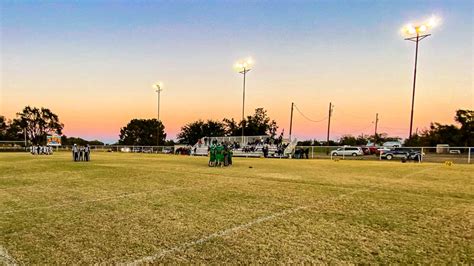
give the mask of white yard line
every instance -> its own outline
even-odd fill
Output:
[[[0,264],[5,264],[10,266],[11,265],[18,265],[16,261],[8,252],[4,247],[0,245]]]
[[[216,232],[209,235],[193,241],[186,242],[168,249],[162,250],[152,255],[143,257],[134,261],[126,263],[121,263],[128,265],[138,265],[143,264],[150,263],[169,254],[171,254],[178,251],[182,251],[190,247],[201,244],[213,239],[226,236],[238,231],[244,230],[253,226],[254,225],[283,216],[289,215],[301,210],[311,208],[317,205],[308,205],[306,206],[301,206],[268,215],[246,223],[227,229]],[[377,188],[380,186],[371,186],[370,188],[360,189],[334,197],[326,200],[320,201],[316,204],[330,203],[329,202],[337,200],[346,196],[352,195],[364,191],[368,191],[375,188]],[[431,170],[436,167],[432,167],[424,169],[418,171],[407,174],[403,178],[409,177],[426,171]]]
[[[150,263],[169,254],[179,251],[182,251],[190,247],[201,244],[213,239],[226,236],[238,231],[244,230],[258,224],[283,216],[290,215],[294,213],[304,209],[308,209],[317,206],[315,205],[308,205],[306,206],[301,206],[290,209],[285,210],[268,215],[234,227],[222,230],[196,240],[183,243],[169,249],[162,250],[152,255],[143,257],[132,262],[125,263],[123,264],[130,265],[137,265],[146,263]],[[318,204],[328,203],[344,197],[350,195],[367,190],[365,189],[360,189],[351,192],[339,195],[340,196],[333,197],[327,200],[319,201]]]
[[[284,216],[290,215],[301,210],[317,207],[315,205],[309,205],[305,206],[301,206],[285,210],[268,215],[237,226],[219,231],[193,241],[186,242],[173,247],[169,249],[162,250],[152,255],[143,257],[132,262],[124,263],[128,265],[135,265],[152,262],[167,255],[178,251],[182,251],[190,247],[201,244],[213,239],[226,236],[249,228],[255,225]],[[173,187],[173,188],[157,190],[138,192],[107,197],[76,202],[65,203],[46,206],[42,207],[28,208],[4,212],[1,213],[4,214],[23,212],[46,209],[67,207],[96,202],[113,200],[158,192],[186,189],[181,187]],[[4,247],[0,245],[0,264],[3,263],[7,265],[18,265],[15,259],[9,255],[8,251]],[[322,204],[337,200],[346,196],[376,188],[378,186],[373,186],[367,189],[360,189],[321,201],[317,202],[317,204]],[[402,178],[404,178],[412,176],[425,171],[431,170],[436,167],[432,167],[408,174]]]

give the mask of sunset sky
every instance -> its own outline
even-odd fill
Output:
[[[272,118],[288,133],[291,102],[295,102],[299,109],[311,119],[320,120],[327,116],[329,101],[335,104],[331,135],[333,140],[344,134],[373,133],[375,113],[379,113],[379,131],[405,138],[408,134],[415,45],[403,39],[400,28],[407,23],[421,21],[435,15],[442,19],[442,24],[430,31],[431,36],[420,43],[414,127],[421,130],[433,122],[452,123],[455,110],[461,108],[474,109],[473,77],[473,1],[182,1],[4,1],[0,2],[0,61],[0,114],[12,119],[26,105],[47,107],[58,114],[65,127],[65,135],[116,142],[120,128],[133,118],[155,118],[157,111],[157,96],[151,85],[160,79],[164,84],[161,100],[161,116],[169,138],[174,138],[183,124],[199,119],[221,119],[226,116],[240,119],[242,104],[242,76],[232,69],[235,60],[250,56],[254,58],[255,66],[247,75],[246,113],[250,115],[256,107],[264,107]],[[295,111],[293,133],[298,139],[325,138],[328,122],[312,123]]]

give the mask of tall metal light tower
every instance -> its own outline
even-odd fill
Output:
[[[154,88],[156,89],[157,95],[157,119],[159,123],[160,121],[160,94],[163,89],[162,90],[163,85],[162,82],[156,82],[158,83],[154,84]],[[158,123],[157,130],[157,146],[159,146],[160,142],[160,128]]]
[[[410,139],[412,137],[413,121],[414,113],[415,91],[416,86],[417,68],[417,64],[419,44],[420,41],[430,36],[432,34],[424,34],[429,29],[435,27],[439,20],[435,17],[431,17],[427,22],[423,23],[417,25],[409,24],[403,27],[403,33],[410,35],[416,35],[406,38],[404,40],[415,42],[416,44],[415,52],[414,73],[413,83],[412,90],[411,113],[410,118],[410,126],[408,138]]]
[[[246,73],[250,71],[254,63],[251,57],[241,60],[239,60],[234,66],[235,69],[238,73],[243,74],[243,90],[242,111],[242,145],[244,145],[244,138],[245,118],[245,98],[246,78]]]

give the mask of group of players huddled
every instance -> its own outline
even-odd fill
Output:
[[[88,144],[84,147],[80,147],[75,144],[74,144],[72,148],[72,153],[74,162],[75,161],[90,161],[90,147]]]
[[[33,145],[34,146],[30,146],[30,153],[34,155],[49,155],[53,154],[53,149],[51,146],[47,146]]]
[[[209,146],[208,150],[209,154],[209,161],[208,165],[211,167],[215,167],[220,166],[220,167],[227,166],[231,166],[232,164],[232,157],[233,153],[231,147],[225,143],[219,143],[215,141]]]

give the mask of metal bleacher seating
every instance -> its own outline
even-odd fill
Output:
[[[268,157],[275,158],[290,157],[296,145],[296,139],[290,142],[286,139],[282,139],[282,145],[275,145],[269,136],[263,135],[265,136],[245,136],[209,137],[203,137],[191,148],[192,155],[199,156],[207,156],[209,147],[213,142],[221,143],[225,143],[233,147],[233,157],[264,157],[263,148],[268,146]],[[242,143],[246,143],[243,146]]]

